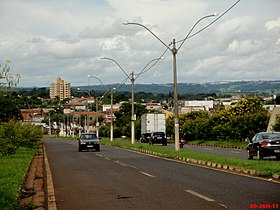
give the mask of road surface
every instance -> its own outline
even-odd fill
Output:
[[[249,207],[261,205],[269,205],[275,207],[280,204],[280,184],[263,180],[222,172],[215,170],[158,158],[122,149],[106,146],[102,146],[100,152],[85,152],[79,153],[77,150],[77,141],[46,139],[44,141],[52,173],[54,185],[57,207],[58,210],[95,209],[100,210],[123,209],[153,209],[151,210],[178,209],[232,209],[236,210],[241,209],[253,209]]]

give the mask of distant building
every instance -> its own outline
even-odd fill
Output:
[[[208,100],[200,101],[195,100],[191,101],[184,101],[184,105],[182,109],[183,109],[185,113],[187,113],[193,111],[210,111],[208,110],[213,109],[214,105],[214,101],[212,100]]]
[[[160,103],[145,103],[147,104],[143,104],[145,105],[147,109],[154,110],[161,110],[162,108]]]
[[[56,81],[56,83],[51,83],[50,86],[50,98],[54,98],[58,97],[61,101],[62,100],[66,98],[70,98],[71,96],[71,84],[69,83],[65,83],[59,76]]]

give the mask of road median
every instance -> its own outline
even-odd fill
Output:
[[[249,176],[265,178],[271,181],[275,181],[280,182],[280,166],[277,161],[265,160],[243,160],[234,158],[230,158],[222,157],[217,155],[197,153],[189,151],[183,150],[179,151],[175,151],[172,149],[160,146],[154,145],[149,145],[137,143],[135,144],[131,144],[126,141],[112,141],[102,140],[102,144],[128,149],[142,153],[183,162],[202,166],[231,172],[245,175]]]

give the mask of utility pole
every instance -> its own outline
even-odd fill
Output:
[[[135,77],[134,72],[133,70],[131,75],[132,91],[132,98],[131,102],[132,106],[131,121],[131,143],[134,144],[135,144],[135,123],[136,117],[134,113],[134,87]]]

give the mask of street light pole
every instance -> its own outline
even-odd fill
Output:
[[[110,116],[111,114],[110,130],[110,141],[113,141],[113,93],[112,88],[110,94],[111,92],[111,111]]]
[[[99,127],[98,114],[98,101],[96,98],[96,134],[98,138],[99,136]]]
[[[111,101],[110,116],[111,114],[110,118],[111,116],[110,129],[110,141],[113,141],[113,94],[115,89],[116,91],[116,88],[108,89],[102,81],[97,77],[92,75],[88,75],[88,78],[91,77],[96,79],[108,90],[104,93],[109,92],[110,92],[111,96]]]
[[[153,59],[149,62],[148,63],[142,70],[138,75],[137,77],[135,76],[134,71],[132,71],[131,76],[132,77],[130,77],[117,61],[111,58],[106,57],[102,56],[101,59],[105,59],[113,61],[123,72],[131,82],[132,86],[132,91],[131,102],[132,106],[131,113],[131,144],[135,144],[135,124],[136,116],[134,112],[134,83],[136,79],[137,79],[140,74],[144,73],[144,70],[154,61],[159,61],[159,60],[164,58],[165,57],[161,57],[154,59]]]
[[[111,95],[111,112],[110,110],[111,114],[110,112],[111,117],[110,128],[110,141],[113,141],[113,95],[114,91],[112,90],[116,90],[116,88],[112,88],[110,91]]]
[[[173,69],[174,91],[173,101],[174,105],[174,122],[175,140],[175,150],[178,151],[179,149],[179,120],[178,107],[178,103],[177,86],[177,71],[176,56],[177,52],[175,39],[174,38],[172,43],[173,45],[172,51],[173,59]]]
[[[136,118],[134,112],[134,84],[135,80],[134,71],[132,71],[131,77],[132,89],[131,104],[132,104],[131,123],[131,143],[134,144],[135,144],[135,122]]]
[[[189,36],[197,24],[202,20],[209,17],[217,16],[219,14],[217,13],[213,13],[215,14],[208,15],[201,18],[197,21],[184,39],[183,39],[181,44],[177,50],[176,47],[176,43],[174,38],[172,44],[173,45],[172,50],[169,45],[168,45],[164,42],[154,33],[148,28],[145,26],[139,23],[131,22],[133,23],[127,22],[123,22],[124,25],[130,25],[128,24],[136,25],[140,26],[144,28],[148,31],[166,47],[172,52],[173,58],[173,65],[174,89],[174,94],[173,98],[174,102],[174,122],[175,142],[175,149],[176,151],[180,150],[179,147],[179,124],[178,103],[177,84],[177,75],[176,56],[178,51],[182,46],[185,41],[185,40],[189,38]]]

